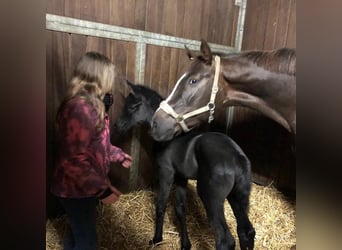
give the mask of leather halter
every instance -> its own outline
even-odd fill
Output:
[[[160,108],[164,110],[167,114],[171,115],[181,127],[182,128],[184,132],[188,132],[190,130],[185,123],[185,120],[193,116],[209,111],[209,114],[208,123],[211,123],[214,119],[215,101],[216,95],[218,91],[218,82],[220,70],[220,58],[219,56],[215,56],[214,61],[215,59],[215,72],[214,79],[209,102],[204,106],[193,111],[181,115],[177,114],[174,110],[168,103],[174,93],[180,82],[185,76],[185,74],[179,79],[175,87],[168,98],[160,103]]]

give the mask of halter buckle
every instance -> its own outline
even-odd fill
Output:
[[[178,115],[175,119],[177,123],[179,123],[183,121],[184,119],[182,115]]]
[[[214,111],[215,109],[215,104],[213,103],[208,103],[208,107],[210,111]]]
[[[208,123],[210,123],[214,120],[214,116],[213,116],[215,109],[215,104],[213,103],[208,103],[209,114]]]
[[[208,123],[211,123],[214,119],[214,115],[213,117],[214,111],[215,110],[211,110],[209,111],[210,113],[208,119]]]

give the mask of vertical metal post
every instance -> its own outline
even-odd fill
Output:
[[[225,133],[228,134],[229,134],[229,130],[231,127],[233,122],[234,110],[234,106],[229,106],[231,107],[226,108],[226,128]]]
[[[247,0],[236,0],[235,3],[235,5],[239,6],[239,13],[237,27],[235,39],[235,46],[234,46],[237,51],[241,51],[243,36],[244,26],[245,18],[245,14],[246,10]]]
[[[137,188],[138,188],[138,184],[140,159],[140,147],[141,149],[140,140],[140,130],[141,129],[137,128],[133,130],[132,134],[131,149],[131,155],[133,159],[132,166],[130,167],[129,186],[129,190],[133,190]],[[135,82],[138,83],[143,83],[144,79],[145,71],[146,46],[146,44],[144,43],[138,42],[136,45],[136,49],[135,70]]]
[[[247,0],[235,0],[235,5],[239,6],[239,13],[237,26],[235,39],[235,43],[234,48],[235,46],[236,51],[241,51],[243,36],[244,27],[245,15]],[[229,130],[231,127],[233,122],[234,112],[234,106],[231,106],[226,109],[226,134],[229,134]]]

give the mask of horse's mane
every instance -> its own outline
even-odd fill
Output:
[[[232,53],[228,54],[218,53],[217,54],[224,58],[230,58],[239,59],[251,61],[259,66],[271,71],[279,73],[285,73],[291,75],[296,75],[296,50],[288,48],[283,48],[269,51],[248,51],[237,53]]]

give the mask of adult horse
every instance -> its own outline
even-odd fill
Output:
[[[159,168],[159,191],[156,206],[156,220],[154,237],[150,243],[154,244],[162,241],[162,232],[164,216],[167,202],[173,182],[176,186],[176,198],[175,207],[176,215],[180,223],[181,233],[181,249],[190,249],[191,245],[188,235],[185,216],[186,190],[188,179],[197,179],[197,190],[206,210],[209,222],[214,232],[216,249],[235,249],[235,241],[227,226],[224,214],[224,201],[227,199],[237,220],[237,229],[241,249],[245,250],[254,248],[255,231],[248,217],[249,198],[251,185],[251,172],[249,160],[237,144],[230,138],[223,134],[211,132],[200,134],[191,132],[180,136],[167,143],[159,143],[159,152],[156,157]],[[133,92],[126,98],[123,110],[116,123],[116,130],[120,133],[125,133],[130,129],[144,123],[150,124],[152,116],[162,99],[154,90],[140,85],[129,84]]]
[[[251,51],[227,54],[213,55],[207,43],[202,40],[199,53],[192,52],[186,47],[188,57],[192,62],[189,68],[177,82],[169,97],[160,104],[160,108],[155,113],[152,120],[151,134],[155,140],[162,141],[169,140],[183,131],[187,132],[207,120],[209,124],[214,118],[214,112],[222,112],[225,107],[236,105],[248,107],[258,111],[279,123],[294,135],[296,131],[296,57],[295,50],[286,48],[270,51]]]

